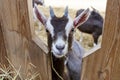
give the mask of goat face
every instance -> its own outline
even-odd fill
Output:
[[[89,9],[86,10],[80,15],[73,21],[68,14],[68,7],[66,7],[63,17],[56,17],[52,8],[50,6],[50,17],[48,19],[39,11],[38,10],[36,5],[35,7],[35,12],[37,17],[40,21],[45,27],[48,33],[48,45],[50,49],[50,50],[53,54],[55,57],[60,58],[64,56],[68,53],[69,49],[71,49],[72,45],[71,47],[73,36],[73,34],[74,28],[84,23],[87,19],[90,14],[88,13],[90,13]]]
[[[46,22],[46,27],[48,28],[46,28],[51,35],[50,36],[52,41],[51,46],[51,50],[56,57],[61,57],[65,55],[66,55],[66,54],[68,50],[68,35],[65,33],[67,32],[66,29],[67,24],[68,26],[69,20],[68,18],[64,16],[60,18],[58,18],[55,16],[53,17],[48,19],[47,24]],[[71,26],[72,28],[72,25]]]

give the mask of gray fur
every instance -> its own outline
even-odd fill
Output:
[[[85,52],[83,47],[75,40],[74,39],[72,46],[72,50],[68,52],[68,58],[66,66],[67,66],[68,71],[70,79],[71,80],[80,80],[81,71],[82,63],[82,57],[84,53]]]

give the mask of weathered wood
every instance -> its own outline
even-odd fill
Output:
[[[118,0],[109,0],[108,3],[106,14],[107,14],[106,19],[104,31],[105,33],[104,32],[102,47],[103,47],[101,51],[104,53],[105,53],[104,56],[103,60],[104,60],[101,66],[102,66],[101,73],[102,71],[101,77],[106,80],[119,80],[120,78],[120,60],[119,62],[120,54],[120,3],[119,5],[120,1]]]
[[[108,0],[107,5],[105,21],[104,28],[103,38],[102,42],[101,49],[95,52],[91,55],[85,58],[84,57],[83,65],[83,69],[82,80],[120,80],[120,59],[119,61],[120,55],[120,0]]]
[[[101,49],[101,44],[99,44],[97,45],[86,52],[85,53],[83,56],[83,58],[84,58],[92,54],[96,51],[100,49]]]
[[[8,64],[8,63],[6,59],[7,55],[7,54],[5,46],[4,37],[3,36],[2,29],[1,25],[2,27],[1,20],[2,20],[1,17],[1,8],[0,9],[0,64],[2,64],[2,65],[0,65],[1,68],[3,64],[4,66],[6,66],[7,68]],[[1,7],[1,5],[0,6]]]
[[[31,0],[27,0],[28,2],[28,9],[30,18],[29,16],[29,18],[31,31],[32,39],[45,53],[48,53],[48,49],[46,44],[38,37],[39,36],[35,34],[35,30],[33,26],[34,26],[33,23],[34,25],[33,18],[33,11],[32,7],[34,7],[30,5],[32,5],[31,1],[33,0],[29,1]]]
[[[5,66],[7,67],[8,65],[8,63],[6,59],[7,55],[4,41],[2,30],[1,23],[1,19],[0,22],[0,66],[1,68],[3,64]],[[1,64],[2,64],[2,65],[1,65]]]
[[[30,22],[29,17],[27,0],[1,0],[0,3],[0,11],[2,19],[1,20],[2,27],[2,31],[4,35],[3,35],[4,37],[5,45],[8,57],[12,63],[15,67],[17,69],[21,68],[20,69],[20,72],[23,78],[23,80],[25,80],[26,77],[35,76],[34,73],[38,72],[39,76],[38,80],[50,80],[49,73],[50,75],[50,71],[48,66],[49,60],[48,56],[36,45],[34,41],[32,41],[32,34],[30,28]],[[31,0],[31,4],[32,2],[32,0]]]

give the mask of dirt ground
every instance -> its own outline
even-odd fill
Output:
[[[83,34],[83,38],[82,42],[78,42],[85,48],[86,51],[92,48],[93,46],[93,40],[92,35],[84,33]],[[34,27],[35,25],[35,31],[36,35],[38,35],[41,40],[46,44],[47,44],[47,40],[46,33],[44,29],[44,27],[41,23],[41,25],[39,28],[37,23],[39,22],[35,22]],[[53,8],[56,15],[57,16],[59,17],[63,15],[64,9],[62,8]],[[39,8],[45,15],[46,16],[48,17],[49,15],[49,8],[47,7],[38,6]],[[69,9],[69,12],[70,16],[74,19],[75,15],[77,10],[73,9]],[[79,41],[81,37],[80,34],[80,30],[79,32],[76,28],[75,35],[74,34],[75,38]],[[100,12],[100,14],[104,17],[105,16],[105,12]],[[99,43],[101,43],[102,39],[102,35],[99,39]]]

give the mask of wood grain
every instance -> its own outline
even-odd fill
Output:
[[[6,59],[7,55],[5,45],[3,36],[2,29],[1,24],[2,26],[1,21],[0,19],[0,66],[1,68],[3,64],[5,66],[7,67],[8,65],[8,63]],[[1,65],[1,64],[2,64],[2,65]]]
[[[36,79],[34,80],[50,80],[48,74],[50,74],[50,71],[48,67],[48,57],[43,50],[38,47],[32,39],[32,34],[30,28],[30,24],[28,6],[27,0],[2,0],[0,1],[1,9],[1,16],[2,32],[4,35],[3,34],[6,49],[8,56],[11,62],[15,67],[17,69],[19,69],[21,67],[20,71],[21,75],[23,78],[23,80],[25,80],[26,77],[30,77],[31,76],[35,74],[33,73],[38,73],[39,75],[40,76]]]
[[[118,0],[108,0],[107,5],[105,21],[104,27],[103,38],[102,42],[101,49],[95,52],[91,55],[85,58],[84,57],[83,65],[83,69],[82,80],[120,80],[120,68],[119,70],[120,66],[120,1]]]

